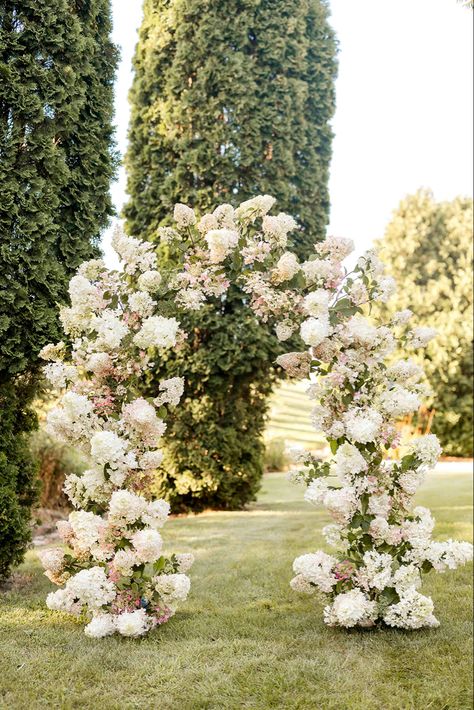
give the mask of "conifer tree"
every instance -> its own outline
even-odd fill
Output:
[[[44,344],[58,338],[57,303],[64,300],[68,279],[81,261],[98,254],[99,235],[112,211],[108,186],[117,166],[112,144],[113,80],[118,55],[109,38],[111,28],[109,0],[0,0],[0,415],[1,419],[0,440],[0,576],[5,576],[11,564],[20,560],[29,538],[28,526],[31,505],[35,497],[34,467],[29,457],[26,434],[35,426],[35,417],[29,406],[35,393],[38,380],[38,353]]]
[[[390,310],[412,309],[421,324],[437,329],[437,335],[428,348],[425,369],[434,394],[435,413],[432,430],[439,437],[446,455],[472,456],[472,389],[473,367],[472,334],[473,311],[472,280],[472,240],[473,200],[459,197],[450,202],[437,202],[430,191],[421,190],[403,199],[394,214],[379,245],[382,257],[399,283],[403,284],[390,304]]]
[[[175,202],[184,202],[204,211],[221,202],[236,203],[263,192],[277,197],[279,210],[291,213],[302,227],[296,248],[303,258],[315,241],[323,237],[328,219],[328,176],[332,136],[330,121],[333,114],[336,42],[328,21],[327,0],[232,0],[213,2],[197,0],[145,0],[144,15],[134,61],[135,76],[131,92],[132,111],[127,158],[129,202],[124,210],[128,233],[154,240],[158,226],[169,223]],[[177,507],[238,507],[254,497],[262,471],[262,434],[268,394],[276,376],[271,364],[280,351],[275,337],[248,315],[241,294],[234,290],[224,305],[216,302],[185,324],[196,335],[157,376],[187,371],[186,402],[167,434],[168,456],[161,480],[163,490]]]

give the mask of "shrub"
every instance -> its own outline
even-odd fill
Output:
[[[287,467],[289,462],[289,458],[286,451],[286,443],[284,439],[280,438],[274,438],[267,442],[265,446],[265,453],[264,464],[266,472],[284,471]]]
[[[31,396],[32,383],[24,377],[11,382],[4,383],[0,390],[0,565],[0,579],[7,577],[11,565],[20,563],[31,539],[30,520],[30,510],[38,495],[37,469],[28,447],[27,435],[36,425],[36,417],[28,406]]]
[[[35,499],[34,471],[25,436],[35,426],[35,418],[29,408],[34,396],[38,354],[43,345],[59,335],[56,303],[64,301],[68,278],[81,262],[97,254],[101,229],[106,226],[112,207],[108,188],[117,164],[112,145],[113,78],[118,53],[110,41],[110,0],[94,0],[73,3],[63,0],[3,0],[0,11],[0,396],[3,426],[0,430],[0,516],[2,523],[0,546],[2,550],[1,574],[6,575],[9,565],[20,561],[29,537],[29,507]]]

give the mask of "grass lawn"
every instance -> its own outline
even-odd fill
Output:
[[[43,596],[53,587],[41,573],[34,551],[16,574],[14,588],[2,595],[0,617],[0,707],[10,709],[67,708],[172,710],[253,708],[366,710],[457,710],[471,707],[470,584],[471,568],[426,578],[424,591],[433,596],[441,628],[427,631],[345,631],[326,628],[322,621],[322,600],[294,594],[288,587],[293,557],[322,545],[320,530],[327,519],[325,513],[302,502],[301,489],[290,485],[280,473],[267,476],[258,502],[248,512],[204,514],[171,520],[163,532],[172,549],[194,552],[198,558],[192,571],[193,588],[189,600],[169,623],[145,639],[135,641],[112,637],[104,640],[87,639],[80,624],[63,615],[46,610]],[[437,537],[471,538],[471,476],[464,474],[431,474],[418,500],[432,508],[437,520]]]

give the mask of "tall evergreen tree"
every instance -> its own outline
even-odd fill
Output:
[[[328,176],[332,136],[330,124],[335,102],[336,42],[328,21],[327,0],[184,0],[145,0],[144,16],[134,61],[135,75],[131,93],[132,111],[127,158],[129,202],[124,210],[128,232],[155,240],[157,227],[169,223],[175,202],[186,202],[204,211],[221,202],[236,204],[258,193],[269,193],[278,199],[278,208],[293,215],[301,225],[297,248],[302,258],[324,234],[329,212]],[[186,326],[194,333],[186,348],[156,375],[186,373],[185,401],[167,435],[168,455],[162,477],[162,490],[179,506],[201,507],[207,505],[236,508],[254,497],[262,471],[262,434],[268,394],[276,376],[270,365],[280,350],[276,339],[247,312],[241,295],[236,289],[225,303],[212,304],[196,317],[186,317]]]
[[[472,241],[473,203],[471,199],[457,198],[450,202],[436,202],[431,192],[421,190],[401,201],[379,244],[382,256],[393,274],[402,285],[390,305],[390,311],[410,308],[421,325],[436,328],[438,335],[429,346],[424,366],[435,395],[434,400],[435,413],[432,431],[439,436],[446,455],[472,456],[472,437],[473,433],[472,398],[473,364],[472,337],[473,300],[472,291]]]
[[[20,560],[29,538],[28,526],[31,505],[35,495],[34,467],[28,455],[26,434],[36,423],[29,406],[36,389],[39,350],[44,344],[58,337],[57,303],[65,299],[67,281],[80,262],[97,254],[99,235],[112,211],[108,186],[117,166],[112,144],[113,80],[118,53],[110,41],[111,26],[109,0],[0,0],[0,408],[2,424],[0,435],[0,576],[5,576],[11,564]]]

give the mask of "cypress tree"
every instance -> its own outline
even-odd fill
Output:
[[[336,42],[328,21],[327,0],[230,0],[214,2],[207,0],[145,0],[144,15],[134,61],[135,76],[131,92],[132,111],[127,158],[129,201],[125,209],[127,232],[154,240],[158,226],[168,224],[175,202],[185,202],[205,211],[222,202],[236,204],[256,194],[267,193],[277,197],[279,210],[290,212],[302,227],[295,250],[303,257],[324,234],[329,214],[328,178],[332,133],[329,122],[333,114]],[[168,455],[161,477],[162,489],[177,507],[238,507],[254,497],[262,471],[262,440],[267,397],[276,376],[271,365],[280,347],[274,336],[248,314],[241,295],[235,289],[225,303],[212,303],[196,316],[185,316],[185,324],[194,334],[186,348],[155,375],[186,374],[185,398],[167,435]]]
[[[421,190],[401,201],[379,244],[382,257],[399,283],[403,284],[389,305],[389,311],[411,309],[421,325],[435,328],[438,334],[427,350],[428,357],[424,365],[434,396],[435,413],[432,430],[440,439],[445,455],[472,456],[472,431],[473,427],[472,406],[472,389],[473,367],[472,334],[473,304],[472,291],[472,238],[473,200],[459,197],[450,202],[437,202],[430,191]]]
[[[38,382],[38,353],[44,344],[59,337],[56,303],[64,300],[68,280],[79,263],[98,254],[99,235],[112,211],[108,187],[116,168],[116,157],[112,148],[113,79],[118,55],[109,37],[111,27],[109,0],[0,0],[0,407],[2,423],[0,434],[0,533],[2,545],[0,575],[5,576],[11,564],[20,560],[29,538],[28,527],[31,505],[35,497],[34,467],[29,457],[26,434],[35,426],[35,417],[30,407]]]

